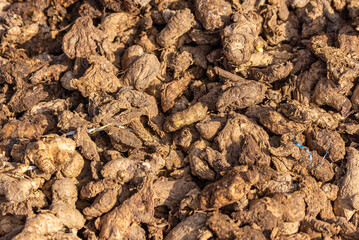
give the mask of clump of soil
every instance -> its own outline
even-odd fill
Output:
[[[359,207],[359,114],[359,90],[357,77],[359,73],[359,6],[357,1],[298,0],[240,1],[230,0],[160,1],[139,0],[27,1],[0,0],[0,239],[156,239],[359,239]]]

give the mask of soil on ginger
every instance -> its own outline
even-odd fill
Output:
[[[353,0],[269,0],[265,1],[239,0],[96,0],[66,1],[0,0],[0,238],[6,240],[44,240],[87,239],[91,240],[140,239],[166,240],[193,239],[299,239],[359,239],[359,87],[357,77],[359,73],[359,3]]]

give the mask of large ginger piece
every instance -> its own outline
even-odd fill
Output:
[[[55,216],[54,214],[50,213],[44,213],[33,216],[27,219],[25,226],[21,233],[12,238],[14,240],[21,240],[25,239],[30,240],[45,240],[49,238],[47,237],[55,233],[62,229],[63,225],[63,224],[60,219]]]
[[[41,178],[27,179],[25,178],[21,179],[17,179],[8,175],[4,173],[0,173],[0,195],[5,195],[6,201],[20,202],[24,201],[30,197],[32,193],[40,187],[41,187],[44,182],[45,181]]]
[[[218,134],[215,140],[218,144],[219,149],[225,156],[227,161],[232,165],[240,159],[244,161],[243,157],[248,154],[243,154],[242,155],[242,151],[246,153],[246,144],[248,147],[248,141],[251,141],[251,146],[258,145],[254,149],[259,149],[260,155],[261,156],[268,161],[268,156],[265,155],[268,153],[268,145],[269,137],[267,133],[263,128],[252,121],[247,116],[240,114],[232,114],[228,119],[226,125]],[[252,150],[251,153],[256,152]],[[251,137],[251,140],[247,139]],[[261,159],[262,157],[257,158]]]
[[[352,147],[347,148],[347,170],[346,174],[343,179],[338,196],[337,200],[335,201],[334,210],[337,215],[341,215],[345,217],[349,220],[355,212],[355,211],[359,209],[359,184],[358,186],[359,178],[359,151]]]
[[[216,182],[208,185],[204,188],[199,198],[200,204],[201,209],[216,208],[220,208],[227,205],[240,200],[246,198],[246,194],[250,191],[251,186],[259,181],[259,177],[258,173],[251,171],[242,171],[240,167],[236,167],[228,172],[223,178]]]
[[[262,102],[265,97],[265,93],[267,88],[264,84],[253,81],[244,81],[236,84],[235,86],[231,87],[224,86],[224,91],[222,95],[218,99],[216,104],[217,110],[221,112],[227,109],[241,109],[249,107]]]
[[[321,106],[326,105],[330,106],[334,108],[338,111],[344,116],[346,116],[349,112],[352,106],[352,104],[348,98],[340,92],[340,88],[336,87],[332,80],[331,81],[325,78],[321,78],[316,86],[312,95],[312,101],[318,105]]]
[[[57,136],[59,135],[49,135],[42,140],[29,144],[26,149],[25,152],[26,159],[32,164],[36,165],[38,168],[46,173],[52,174],[57,171],[61,171],[62,174],[66,177],[77,177],[80,173],[84,164],[84,161],[81,155],[75,150],[77,144],[72,140],[68,138]]]
[[[69,32],[65,34],[63,41],[63,51],[68,57],[72,59],[76,57],[81,58],[88,57],[92,55],[96,55],[96,49],[100,43],[106,36],[103,32],[94,26],[91,18],[87,16],[85,17],[81,17],[76,20]]]
[[[246,13],[243,13],[235,17],[236,22],[226,27],[223,31],[222,36],[223,50],[225,55],[230,63],[237,66],[249,61],[251,56],[252,51],[254,51],[254,46],[260,32],[262,20],[261,16],[254,12],[250,12]]]
[[[21,232],[13,238],[18,240],[27,239],[66,239],[78,239],[76,235],[76,231],[84,227],[85,220],[80,211],[76,209],[77,194],[77,190],[74,179],[62,179],[60,180],[56,180],[52,186],[52,203],[50,207],[50,212],[47,211],[27,218],[26,221],[25,226]],[[60,238],[59,235],[67,235],[66,232],[69,228],[72,232],[72,236],[67,238]]]
[[[128,199],[122,204],[101,218],[99,225],[100,229],[100,239],[106,240],[109,239],[127,239],[128,235],[131,231],[131,225],[136,225],[140,223],[149,223],[153,217],[154,211],[153,189],[152,178],[148,178],[144,183],[142,188],[138,192]]]
[[[8,122],[1,128],[0,133],[0,139],[15,138],[39,139],[47,129],[48,125],[49,127],[49,122],[45,115],[41,114],[40,114],[30,118],[25,117],[20,120],[14,119],[13,119]]]
[[[88,59],[91,64],[91,67],[89,67],[81,78],[77,79],[70,79],[70,87],[74,88],[80,91],[83,96],[87,97],[93,92],[99,92],[103,91],[107,92],[112,93],[116,92],[121,85],[120,80],[116,76],[118,71],[116,67],[109,62],[106,58],[99,56],[92,56]]]

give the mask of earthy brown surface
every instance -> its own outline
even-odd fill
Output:
[[[359,239],[359,84],[359,2],[354,0],[270,0],[266,1],[208,0],[84,0],[78,1],[50,0],[0,0],[0,240],[143,239],[166,240],[193,239],[299,239]]]

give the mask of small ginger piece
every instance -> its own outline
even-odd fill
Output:
[[[98,196],[96,198],[94,202],[91,206],[86,208],[83,210],[83,214],[89,219],[90,218],[98,217],[105,213],[109,212],[117,202],[117,197],[119,190],[119,188],[115,185],[112,189],[108,189],[103,192]]]
[[[151,85],[152,82],[156,77],[160,70],[160,63],[155,55],[151,54],[144,54],[138,58],[127,70],[126,74],[124,76],[121,81],[123,85],[128,86],[132,86],[138,90],[144,90]]]
[[[208,164],[201,156],[202,151],[207,147],[207,146],[205,142],[206,141],[200,140],[192,144],[189,150],[188,159],[190,164],[191,170],[193,175],[200,177],[202,179],[210,180],[214,180],[216,175],[214,171],[210,168]]]
[[[252,108],[248,109],[247,114],[249,116],[257,117],[260,123],[270,130],[272,133],[280,135],[287,133],[294,132],[300,132],[305,130],[307,126],[303,123],[299,123],[297,122],[291,121],[284,116],[280,113],[276,111],[272,108],[258,106],[254,106],[254,108]]]
[[[168,83],[164,83],[161,88],[161,103],[163,112],[167,112],[170,108],[172,108],[175,103],[175,99],[182,95],[183,93],[187,88],[191,80],[190,76],[189,75],[185,75],[184,77],[177,80],[174,80]]]
[[[251,165],[255,165],[253,164],[260,165],[265,165],[269,166],[270,164],[270,157],[262,152],[258,144],[251,135],[246,135],[244,139],[243,144],[241,150],[241,154],[238,161],[242,164]]]
[[[324,61],[326,62],[327,66],[327,75],[329,79],[334,81],[344,88],[350,89],[351,87],[350,83],[354,81],[359,73],[359,61],[351,56],[345,52],[345,49],[340,49],[329,46],[327,40],[327,36],[317,35],[311,39],[312,48],[315,54]]]
[[[308,124],[313,122],[317,124],[319,127],[333,130],[337,128],[339,123],[338,124],[338,119],[336,115],[327,112],[323,109],[313,105],[308,106],[301,104],[296,100],[292,100],[285,103],[280,104],[278,110],[287,117],[292,120],[301,123],[306,123]]]
[[[207,217],[205,213],[201,212],[197,212],[193,214],[194,215],[188,217],[173,228],[168,234],[165,239],[166,240],[190,239],[198,239],[201,233],[202,235],[204,231],[208,231],[208,227],[207,229],[206,224]]]
[[[13,94],[9,102],[8,101],[8,106],[11,111],[17,113],[22,112],[29,109],[38,103],[42,101],[43,101],[49,97],[49,93],[47,88],[44,84],[39,84],[39,85],[24,87],[17,90],[15,94]]]
[[[293,64],[292,63],[288,61],[288,62],[276,64],[270,66],[264,69],[252,69],[252,73],[255,80],[258,80],[271,83],[287,78],[291,72],[293,68]]]
[[[346,116],[349,112],[352,106],[352,104],[348,98],[343,94],[342,94],[340,89],[336,86],[334,82],[329,80],[325,78],[321,78],[321,79],[317,84],[313,93],[312,97],[312,101],[318,105],[321,106],[326,105],[330,106],[334,108],[338,111],[344,116]]]
[[[127,182],[133,179],[134,177],[139,178],[145,176],[151,172],[156,174],[159,170],[164,167],[165,163],[164,159],[155,154],[150,161],[146,162],[139,160],[135,160],[128,158],[124,158],[116,159],[112,160],[104,165],[101,171],[101,174],[104,178],[117,179],[123,182]]]
[[[311,100],[311,97],[313,93],[313,89],[320,78],[326,73],[325,69],[325,65],[322,61],[318,60],[311,65],[309,70],[300,73],[295,81],[296,88],[294,89],[293,96],[294,99],[303,104],[308,105]]]
[[[193,123],[197,122],[204,119],[207,115],[207,113],[208,107],[204,104],[200,102],[198,102],[187,109],[181,112],[178,112],[174,114],[167,118],[165,123],[163,127],[165,131],[169,132],[173,132]]]
[[[264,19],[263,28],[264,35],[270,45],[278,45],[282,43],[280,42],[287,41],[292,41],[299,38],[299,30],[298,30],[300,26],[296,16],[288,11],[287,5],[285,0],[279,0],[281,1],[274,0],[275,4],[273,5],[266,5],[266,10],[264,10],[264,14],[262,15]]]
[[[208,219],[207,221],[207,225],[213,230],[220,239],[235,239],[236,237],[239,233],[239,228],[235,223],[233,219],[224,214],[214,212]]]
[[[216,106],[217,106],[218,111],[222,112],[229,108],[230,109],[241,109],[246,108],[259,103],[262,102],[265,97],[265,93],[268,88],[263,84],[259,83],[255,81],[245,81],[247,82],[240,83],[236,86],[226,89],[223,93],[218,99]]]
[[[340,134],[337,132],[330,131],[317,128],[313,129],[311,129],[307,134],[308,145],[311,149],[316,150],[319,154],[324,156],[327,150],[328,150],[328,159],[329,159],[333,162],[343,160],[346,152],[345,149],[345,143]]]
[[[81,189],[80,194],[81,198],[83,199],[88,198],[92,198],[96,196],[100,193],[108,189],[114,188],[117,184],[115,180],[111,178],[106,178],[96,181],[92,181],[90,182]]]
[[[299,192],[296,192],[291,194],[285,193],[275,194],[272,198],[266,197],[258,199],[252,201],[248,210],[242,211],[237,212],[233,214],[234,218],[245,224],[259,226],[263,232],[269,231],[273,231],[278,226],[280,232],[286,234],[290,233],[290,229],[286,229],[285,227],[281,227],[291,223],[296,230],[293,232],[297,232],[300,225],[300,222],[304,220],[306,207],[304,199],[304,195]]]
[[[213,140],[213,139],[219,131],[224,124],[224,119],[218,118],[219,119],[214,118],[210,120],[206,120],[197,123],[196,126],[196,128],[204,139],[209,140]]]
[[[122,56],[121,61],[122,70],[125,70],[129,68],[138,58],[144,54],[144,51],[142,47],[138,45],[133,45],[127,48]]]
[[[155,182],[153,186],[154,192],[154,199],[155,207],[160,206],[166,206],[172,210],[175,210],[180,202],[185,198],[186,194],[193,190],[198,189],[197,184],[192,181],[187,181],[184,177],[176,180],[160,179]]]
[[[268,154],[269,137],[266,131],[261,127],[255,123],[250,120],[247,116],[240,114],[234,114],[230,115],[225,126],[217,135],[215,141],[218,145],[219,150],[225,155],[227,161],[232,165],[238,161],[240,157],[241,153],[240,149],[241,149],[245,139],[246,135],[248,135],[252,137],[254,141],[259,147],[261,152]]]
[[[112,13],[105,17],[101,23],[99,28],[103,31],[103,33],[107,35],[107,39],[111,42],[119,35],[124,32],[128,29],[132,27],[136,24],[136,17],[133,15],[129,13],[125,12],[115,12],[117,13]]]
[[[195,0],[196,11],[196,15],[197,19],[201,22],[205,29],[211,31],[220,29],[224,27],[230,21],[230,17],[232,13],[231,4],[224,0]]]
[[[112,126],[111,126],[106,129],[106,132],[110,138],[111,142],[115,149],[120,150],[118,151],[124,152],[128,150],[129,149],[133,149],[133,148],[137,149],[141,148],[143,144],[141,140],[137,137],[135,133],[134,133],[128,129],[123,129],[118,127]]]
[[[194,23],[194,16],[191,12],[190,9],[183,9],[185,10],[180,10],[176,12],[176,14],[172,16],[170,20],[166,26],[160,33],[158,36],[157,40],[160,45],[164,47],[168,47],[175,44],[178,38],[187,32],[191,29]]]
[[[183,47],[181,53],[169,51],[168,55],[166,55],[166,63],[168,68],[172,70],[173,70],[173,77],[174,79],[178,79],[180,77],[184,76],[186,71],[196,60],[193,59],[193,52],[189,51],[188,51],[184,48]],[[197,58],[199,54],[196,54]],[[196,49],[200,49],[199,47]]]
[[[84,226],[85,222],[85,220],[83,216],[80,211],[75,208],[75,206],[73,206],[67,203],[60,201],[56,202],[53,202],[50,208],[51,212],[55,214],[58,219],[68,228],[73,229],[80,229]]]
[[[248,225],[242,228],[239,228],[237,224],[235,223],[233,219],[224,214],[218,213],[214,213],[208,218],[207,223],[206,223],[219,238],[220,239],[251,239],[262,240],[266,239],[264,235],[261,230],[255,229],[249,226]]]
[[[100,161],[100,157],[97,151],[97,147],[95,143],[92,140],[88,133],[88,131],[85,127],[81,127],[79,128],[78,128],[74,136],[76,143],[77,146],[80,147],[82,155],[87,159],[89,160],[96,161]]]

